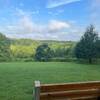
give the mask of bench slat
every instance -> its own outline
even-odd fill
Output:
[[[91,97],[96,97],[100,96],[100,94],[98,90],[96,89],[92,90],[88,90],[80,91],[69,91],[65,92],[67,91],[61,92],[56,92],[42,93],[40,95],[40,100],[49,100],[46,98],[49,98],[53,100],[54,99],[62,99],[60,100],[64,99],[71,98],[71,99],[78,98],[82,97],[80,98],[84,97],[88,97],[86,98]]]
[[[54,84],[50,85],[52,84],[48,85],[50,84],[46,85],[41,85],[41,89],[40,87],[41,91],[40,89],[41,93],[48,92],[59,91],[63,91],[74,90],[78,90],[82,89],[80,90],[85,89],[100,89],[100,82],[85,82],[87,83],[83,82],[85,83],[72,83],[68,84],[70,83],[66,84]]]

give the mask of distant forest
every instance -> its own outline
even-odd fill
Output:
[[[10,50],[11,50],[12,57],[13,59],[11,60],[22,61],[34,61],[35,59],[36,50],[39,45],[46,44],[48,45],[48,48],[49,46],[52,52],[52,60],[55,61],[60,61],[58,60],[62,61],[66,61],[66,58],[70,58],[68,57],[72,58],[74,56],[72,52],[73,52],[73,49],[76,43],[77,42],[67,41],[49,41],[51,40],[47,41],[45,40],[43,41],[27,39],[15,39],[11,40]]]
[[[74,56],[73,53],[73,49],[76,44],[76,42],[68,41],[54,41],[48,40],[50,41],[44,40],[39,41],[41,40],[22,39],[10,39],[5,36],[2,34],[0,34],[0,40],[1,40],[0,44],[0,48],[2,48],[1,53],[3,54],[0,54],[1,58],[0,56],[0,61],[27,61],[25,62],[30,61],[35,61],[35,56],[37,47],[43,44],[47,44],[51,51],[51,52],[52,59],[50,60],[57,61],[66,61],[66,58],[70,58],[68,57],[72,58]]]
[[[39,41],[41,40],[22,39],[10,39],[6,37],[6,36],[1,33],[0,34],[0,61],[26,61],[24,62],[33,61],[73,61],[78,59],[78,61],[83,59],[91,63],[94,61],[92,60],[98,60],[96,59],[100,58],[100,36],[99,38],[97,32],[95,32],[94,28],[95,27],[91,25],[91,26],[87,28],[86,32],[84,34],[81,38],[80,41],[76,42],[70,41],[57,41],[43,40]]]

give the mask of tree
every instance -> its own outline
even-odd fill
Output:
[[[95,30],[94,26],[92,25],[90,25],[87,29],[85,33],[82,37],[81,39],[77,44],[75,48],[75,54],[78,59],[85,59],[89,61],[89,63],[92,63],[92,60],[95,58],[97,58],[98,52],[97,53],[96,43],[98,40],[98,35],[96,31]]]
[[[49,61],[51,59],[52,55],[51,56],[52,52],[49,46],[47,45],[49,44],[43,44],[39,46],[38,46],[36,50],[35,59],[38,61]]]
[[[98,41],[97,39],[96,45],[98,56],[99,59],[100,57],[100,38]]]
[[[10,42],[8,38],[6,38],[6,36],[1,33],[0,34],[0,61],[5,61],[9,60],[10,54]]]

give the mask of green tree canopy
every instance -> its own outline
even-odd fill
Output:
[[[52,55],[50,47],[49,48],[48,44],[43,44],[39,46],[38,46],[36,50],[35,59],[38,61],[49,61],[51,57],[51,53]]]
[[[10,54],[10,47],[9,49],[10,45],[10,41],[6,36],[1,33],[0,34],[0,61],[5,61],[9,60]]]
[[[96,44],[98,40],[98,35],[96,31],[95,30],[94,26],[92,25],[90,25],[87,29],[85,33],[82,37],[80,41],[77,43],[75,50],[75,54],[78,59],[86,59],[90,62],[88,63],[92,63],[92,59],[97,58],[98,52],[97,51]]]
[[[100,58],[100,37],[98,41],[97,39],[96,46],[98,54],[98,58]]]

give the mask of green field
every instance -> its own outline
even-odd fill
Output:
[[[39,80],[43,83],[59,83],[66,82],[83,81],[87,81],[100,80],[100,67],[99,63],[98,65],[80,64],[74,63],[54,62],[44,63],[43,62],[39,63],[35,62],[27,63],[22,62],[24,63],[0,63],[0,100],[32,100],[32,96],[33,84],[35,80]]]

